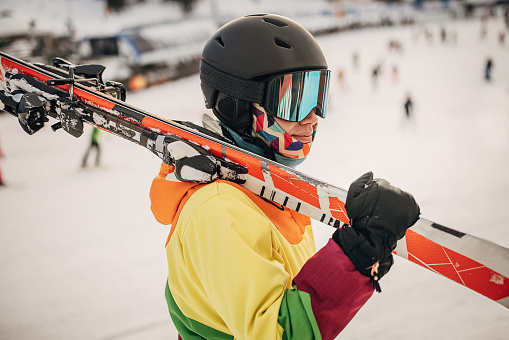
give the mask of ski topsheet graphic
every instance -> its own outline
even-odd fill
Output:
[[[202,169],[203,183],[218,178],[234,181],[257,195],[299,212],[325,224],[336,227],[349,223],[345,208],[347,191],[239,148],[215,133],[193,124],[166,120],[125,103],[125,91],[119,83],[102,81],[103,65],[73,65],[61,59],[55,59],[53,66],[28,63],[0,52],[0,109],[4,109],[17,117],[23,129],[30,134],[35,133],[51,117],[57,121],[51,126],[55,130],[62,129],[78,138],[83,133],[83,123],[88,123],[149,149],[167,164],[174,165],[178,162],[193,162],[193,158],[200,156],[198,161],[206,163],[187,168]],[[394,253],[471,289],[509,308],[509,249],[471,235],[454,230],[428,220],[421,217],[398,243]],[[175,151],[175,147],[184,145],[189,152],[184,158]],[[186,170],[176,175],[180,180],[186,180]],[[187,169],[184,163],[181,169]]]

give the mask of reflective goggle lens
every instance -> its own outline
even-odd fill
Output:
[[[302,120],[315,108],[317,108],[316,114],[325,119],[330,77],[330,70],[317,70],[315,71],[308,71],[298,72],[282,75],[272,79],[267,85],[266,94],[266,98],[264,108],[272,115],[285,120],[294,122],[298,122]]]

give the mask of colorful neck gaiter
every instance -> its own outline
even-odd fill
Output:
[[[257,104],[253,103],[251,110],[253,117],[252,135],[259,138],[274,150],[284,156],[297,159],[304,158],[308,155],[312,142],[307,143],[303,143],[297,140],[287,133],[285,131],[275,120],[271,115],[266,113],[263,107]],[[314,126],[313,139],[316,133],[316,125]]]

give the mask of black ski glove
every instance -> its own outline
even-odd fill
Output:
[[[339,245],[361,273],[373,278],[376,289],[380,291],[378,280],[388,272],[393,263],[392,251],[396,246],[397,241],[405,235],[406,230],[416,222],[419,217],[420,210],[412,195],[393,186],[384,179],[373,179],[373,174],[369,171],[352,183],[349,189],[345,206],[350,220],[351,227],[346,226],[335,231],[332,238]]]

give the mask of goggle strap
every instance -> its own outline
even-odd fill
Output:
[[[200,78],[203,83],[228,95],[243,100],[260,104],[263,104],[266,83],[243,79],[230,75],[218,70],[209,64],[202,60],[200,68]]]

